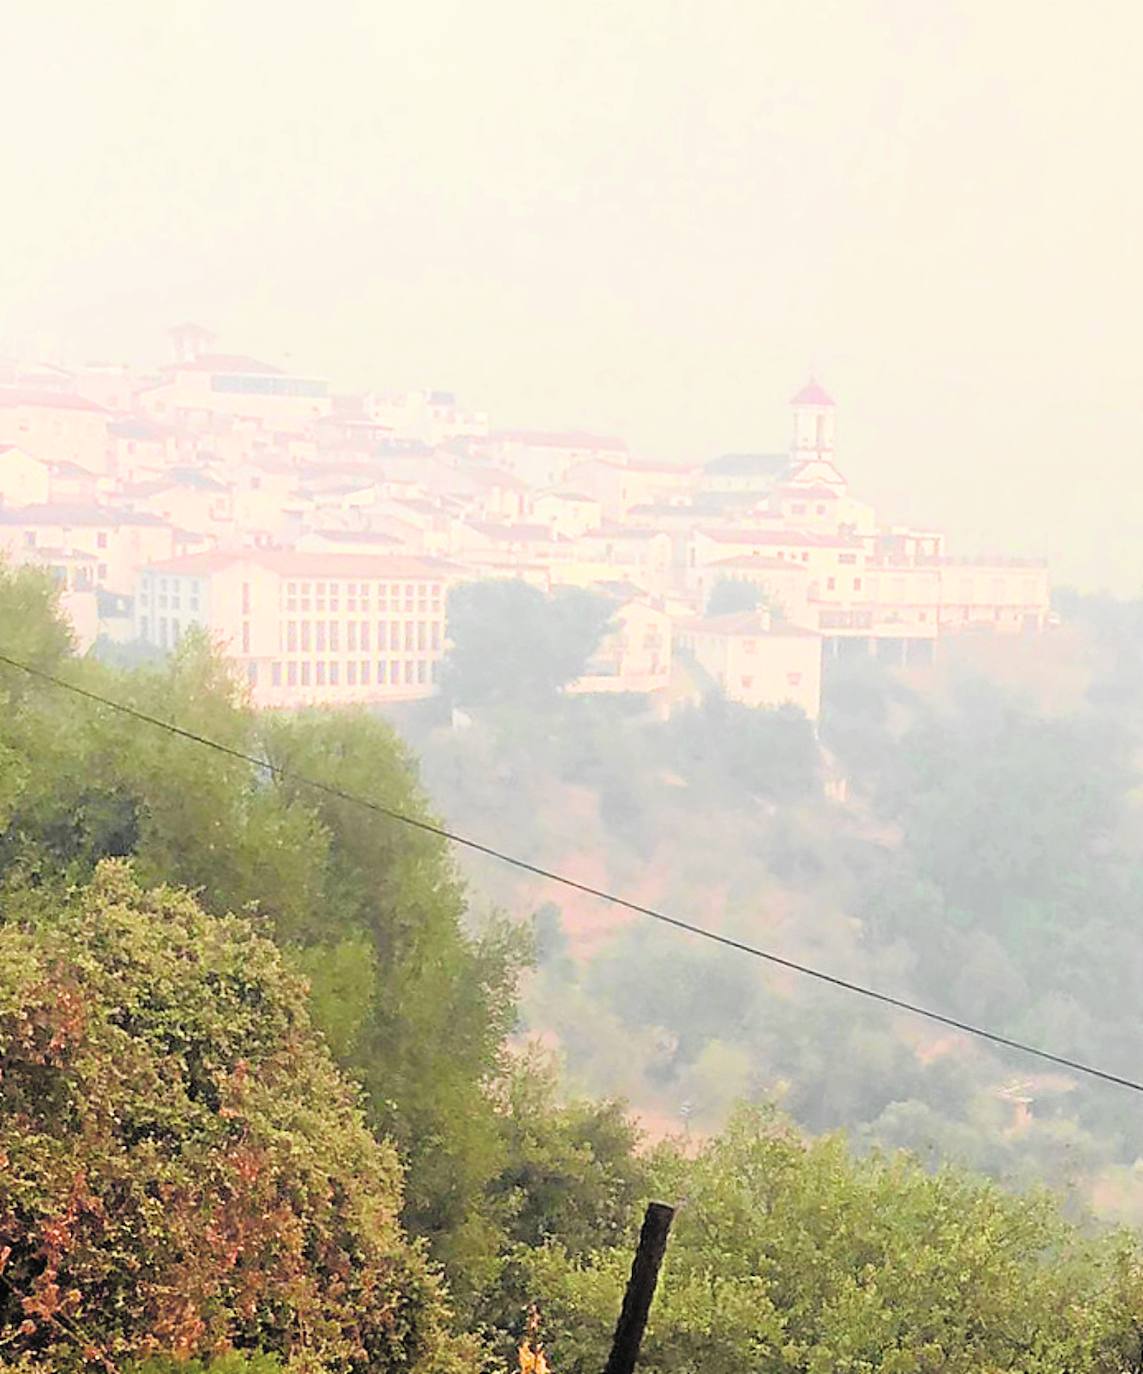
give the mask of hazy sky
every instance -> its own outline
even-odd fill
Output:
[[[0,188],[0,351],[121,360],[166,356],[165,328],[188,316],[219,331],[220,343],[357,385],[450,387],[501,422],[617,430],[646,455],[701,459],[726,448],[780,448],[788,440],[787,397],[813,365],[839,400],[840,462],[855,488],[892,514],[946,525],[964,549],[1009,546],[1054,557],[1062,578],[1143,590],[1143,184],[1141,172],[1143,6],[1136,0],[534,0],[70,0],[0,0]]]

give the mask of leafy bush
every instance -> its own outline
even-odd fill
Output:
[[[401,1171],[394,1149],[370,1136],[352,1094],[308,1021],[305,984],[285,967],[278,951],[240,919],[208,917],[187,895],[167,888],[145,893],[122,862],[107,862],[91,884],[61,910],[9,910],[0,935],[0,1250],[6,1260],[0,1310],[5,1357],[32,1356],[40,1370],[63,1371],[163,1354],[186,1360],[233,1348],[308,1360],[315,1370],[435,1370],[462,1358],[445,1332],[447,1312],[437,1278],[400,1228]],[[252,1359],[249,1374],[273,1367]]]

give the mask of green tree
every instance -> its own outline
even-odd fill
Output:
[[[712,589],[707,603],[706,612],[708,616],[754,611],[766,604],[759,587],[752,583],[744,580],[723,577],[718,580]]]
[[[395,1151],[369,1133],[354,1097],[310,1024],[304,985],[273,946],[242,920],[208,916],[184,892],[139,888],[125,864],[108,862],[62,907],[42,896],[21,905],[9,897],[0,934],[0,1142],[0,1337],[6,1358],[32,1356],[39,1370],[66,1371],[167,1353],[182,1360],[232,1348],[310,1358],[318,1369],[365,1371],[462,1368],[467,1352],[446,1333],[447,1311],[437,1278],[400,1228],[401,1170]]]
[[[548,595],[520,580],[471,583],[453,588],[448,598],[448,631],[450,647],[442,675],[446,691],[462,706],[477,706],[500,702],[543,702],[580,676],[607,629],[614,609],[608,599],[575,587],[560,587]]]
[[[474,1312],[478,1321],[498,1334],[499,1354],[509,1360],[523,1329],[532,1298],[528,1257],[535,1249],[555,1242],[573,1259],[585,1258],[601,1247],[618,1243],[626,1234],[639,1199],[647,1189],[647,1166],[638,1151],[639,1132],[621,1101],[561,1100],[554,1065],[533,1049],[516,1060],[496,1090],[506,1148],[505,1166],[490,1185],[489,1197],[503,1224],[508,1245],[493,1282],[487,1283]]]
[[[986,1181],[949,1169],[933,1176],[904,1155],[855,1161],[837,1136],[807,1143],[770,1111],[741,1110],[721,1138],[705,1146],[694,1161],[669,1146],[657,1154],[655,1188],[662,1197],[687,1200],[677,1219],[640,1366],[653,1374],[735,1374],[745,1369],[808,1374],[876,1370],[891,1374],[975,1374],[982,1370],[1056,1374],[1077,1370],[1121,1374],[1142,1369],[1137,1311],[1142,1292],[1139,1253],[1124,1236],[1090,1239],[1063,1222],[1047,1197],[1010,1197]],[[584,1263],[552,1245],[531,1255],[530,1279],[544,1314],[554,1365],[563,1374],[585,1374],[602,1366],[630,1261],[629,1247],[602,1251]]]
[[[775,709],[750,708],[715,693],[705,699],[701,706],[685,708],[672,719],[670,730],[673,753],[679,770],[725,801],[729,786],[755,796],[777,801],[796,801],[811,798],[820,788],[820,756],[811,723],[799,708],[786,704]]]
[[[210,913],[247,912],[312,982],[314,1016],[344,1066],[366,1087],[369,1121],[399,1145],[408,1164],[406,1222],[428,1238],[455,1275],[494,1256],[500,1233],[481,1209],[485,1184],[499,1169],[502,1148],[495,1110],[484,1089],[499,1071],[502,1042],[515,1017],[515,979],[527,947],[522,934],[494,921],[475,937],[466,927],[466,896],[442,839],[97,706],[7,668],[0,670],[0,883],[9,890],[64,891],[69,884],[86,882],[102,858],[131,857],[143,882],[187,885]],[[407,752],[387,724],[362,712],[308,713],[281,719],[257,714],[205,639],[191,634],[164,664],[126,672],[69,657],[70,639],[54,613],[50,587],[21,573],[0,579],[0,642],[71,681],[250,755],[334,785],[426,822],[432,819]]]

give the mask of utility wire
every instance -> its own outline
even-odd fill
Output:
[[[563,886],[682,931],[847,992],[1099,1080],[1143,1094],[1143,1083],[1032,1045],[752,945],[535,864],[464,835],[268,761],[106,697],[0,652],[0,662],[33,678],[127,717],[265,771],[280,781],[289,782],[366,809],[407,826],[497,860],[516,869]]]

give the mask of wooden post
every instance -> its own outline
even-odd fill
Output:
[[[670,1229],[676,1209],[664,1203],[653,1202],[648,1205],[621,1310],[604,1374],[632,1374],[636,1364]]]

